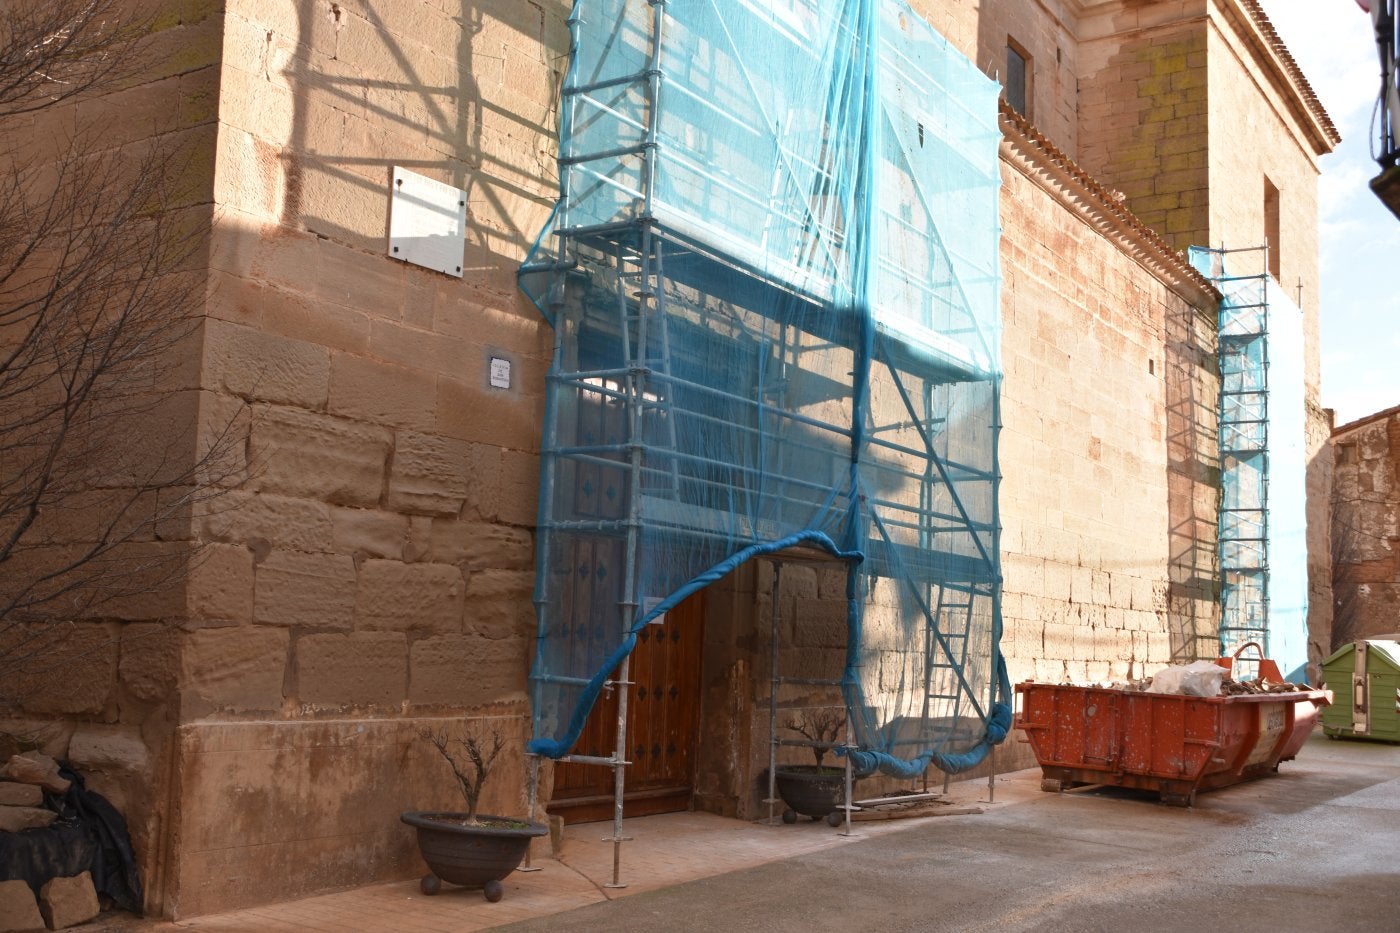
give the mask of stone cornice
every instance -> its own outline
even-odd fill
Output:
[[[1214,0],[1236,26],[1236,32],[1247,42],[1258,61],[1293,110],[1309,137],[1316,153],[1322,155],[1332,151],[1342,140],[1339,132],[1314,90],[1257,0]]]
[[[1220,294],[1209,281],[1192,267],[1186,258],[1134,215],[1117,196],[1092,177],[1003,101],[1000,106],[1000,124],[1003,134],[1000,154],[1003,161],[1078,215],[1083,221],[1132,257],[1189,302],[1214,326]]]

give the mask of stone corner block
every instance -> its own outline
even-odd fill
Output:
[[[39,908],[46,924],[52,930],[59,930],[85,923],[97,917],[101,909],[90,873],[86,871],[76,876],[52,879],[41,888],[39,898]]]
[[[388,491],[388,507],[396,511],[456,516],[469,494],[469,479],[474,473],[473,447],[466,442],[407,431],[400,431],[392,459]]]
[[[248,327],[211,319],[205,327],[205,378],[210,387],[242,397],[312,408],[323,407],[328,397],[330,377],[330,354],[327,348],[267,333]]]
[[[71,782],[59,775],[57,762],[53,758],[38,751],[29,751],[12,755],[7,763],[0,770],[0,779],[35,785],[54,794],[65,794],[69,789]]]
[[[0,881],[0,933],[37,933],[46,929],[45,922],[33,893],[28,884],[21,879]]]
[[[370,507],[377,505],[383,487],[386,464],[393,434],[387,428],[294,409],[271,408],[261,413],[254,425],[252,446],[261,470],[254,482],[257,489],[287,496],[311,499],[335,505]]]
[[[352,626],[355,598],[355,566],[351,556],[328,554],[312,554],[288,551],[274,551],[257,567],[254,612],[257,623],[283,626],[328,629],[348,629]]]
[[[475,635],[457,635],[453,634],[420,639],[413,643],[410,653],[410,678],[409,699],[412,704],[429,706],[446,705],[473,707],[512,701],[525,695],[527,640],[518,637],[493,639]]]
[[[124,627],[120,637],[118,670],[120,681],[136,698],[147,701],[156,701],[168,696],[177,682],[179,661],[178,632],[173,625],[162,623],[133,623]]]
[[[3,806],[0,810],[0,832],[16,833],[31,829],[49,827],[57,818],[58,814],[54,811],[41,807]]]
[[[36,785],[6,781],[0,781],[0,806],[13,807],[41,807],[43,802],[43,791]]]
[[[88,715],[101,714],[112,700],[117,682],[118,637],[115,625],[100,623],[36,623],[29,625],[9,625],[0,654],[21,639],[28,641],[24,652],[35,659],[34,663],[21,662],[4,676],[5,686],[29,714]],[[52,670],[61,670],[64,676],[53,676]]]
[[[347,634],[306,635],[297,640],[297,698],[301,703],[324,707],[399,707],[406,697],[408,676],[408,641],[403,632],[366,631]]]
[[[85,771],[121,770],[140,775],[149,774],[151,769],[151,755],[137,727],[80,727],[74,733],[70,742],[69,757],[73,764]]]
[[[189,612],[194,618],[208,622],[244,624],[251,620],[253,611],[253,552],[243,545],[211,544],[202,545],[191,569],[188,592]]]
[[[214,710],[281,710],[283,698],[283,685],[290,636],[288,630],[257,626],[237,626],[225,628],[202,629],[187,635],[182,658],[182,681],[185,702],[191,706],[190,712],[195,716]]]
[[[456,566],[424,563],[412,564],[386,560],[366,560],[360,569],[356,594],[356,616],[358,624],[366,628],[405,631],[413,630],[440,633],[462,631],[465,585],[462,573]]]

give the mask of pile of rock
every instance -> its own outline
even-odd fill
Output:
[[[24,931],[58,930],[88,922],[100,914],[100,905],[90,874],[84,872],[76,877],[51,879],[43,885],[37,898],[27,882],[22,880],[0,880],[0,933],[18,933]],[[58,818],[58,812],[45,806],[44,792],[60,797],[68,792],[71,782],[61,776],[55,760],[36,750],[12,756],[0,770],[0,832],[18,832],[47,828]]]
[[[1238,681],[1227,678],[1222,682],[1221,695],[1229,696],[1287,693],[1310,690],[1306,684],[1301,685],[1285,681],[1275,681],[1265,678],[1257,678],[1252,680]]]
[[[89,872],[85,872],[76,877],[51,879],[42,887],[37,900],[26,881],[18,880],[0,882],[0,931],[7,933],[24,933],[63,929],[87,922],[97,917],[101,911]]]
[[[35,750],[12,756],[0,770],[0,831],[13,832],[49,826],[58,816],[57,812],[44,807],[43,791],[58,795],[66,794],[71,782],[59,775],[57,761]]]

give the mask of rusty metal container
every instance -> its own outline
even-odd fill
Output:
[[[1015,724],[1026,736],[1043,771],[1043,789],[1057,791],[1080,784],[1104,784],[1158,791],[1164,804],[1190,806],[1198,790],[1222,787],[1275,772],[1280,762],[1295,758],[1317,722],[1320,708],[1329,701],[1325,690],[1303,690],[1269,694],[1208,697],[1148,693],[1122,688],[1044,684],[1027,681],[1016,685],[1020,711]],[[1260,662],[1259,675],[1281,681],[1276,665],[1267,659]],[[1232,659],[1225,658],[1219,663],[1229,668]]]

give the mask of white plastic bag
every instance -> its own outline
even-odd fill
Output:
[[[1212,697],[1220,695],[1221,686],[1226,673],[1224,668],[1212,662],[1202,660],[1186,665],[1176,665],[1164,668],[1153,675],[1151,684],[1146,692],[1160,694],[1176,694],[1205,697]]]

